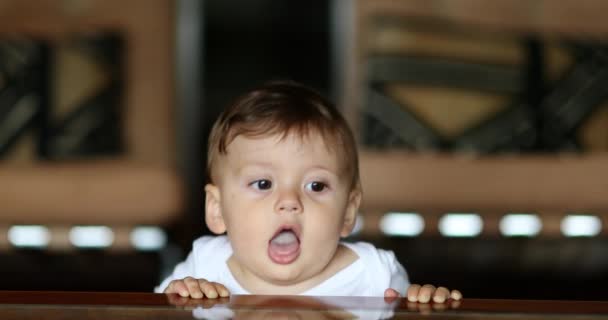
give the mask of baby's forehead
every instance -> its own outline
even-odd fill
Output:
[[[241,166],[251,162],[267,162],[271,160],[282,162],[287,165],[297,164],[306,166],[323,165],[333,169],[332,171],[342,172],[348,165],[345,161],[346,157],[341,152],[337,152],[336,146],[327,142],[321,134],[311,134],[307,135],[289,134],[285,135],[279,134],[265,135],[249,136],[243,135],[235,137],[227,146],[223,159],[217,159],[218,164],[225,162],[226,165],[233,166]]]
[[[319,152],[325,152],[335,156],[336,144],[328,140],[327,136],[317,132],[308,132],[304,134],[296,132],[285,133],[249,135],[244,134],[236,136],[227,146],[226,150],[228,154],[232,150],[238,149],[240,151],[260,151],[269,149],[282,148],[286,147],[300,153],[304,153],[312,151]]]

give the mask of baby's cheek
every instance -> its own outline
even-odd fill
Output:
[[[244,258],[248,257],[248,253],[255,252],[254,249],[256,242],[251,239],[250,235],[242,230],[237,229],[230,237],[230,242],[235,254],[240,257]]]

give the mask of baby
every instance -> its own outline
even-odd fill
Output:
[[[214,125],[210,135],[207,167],[210,181],[206,186],[205,221],[210,230],[220,236],[204,236],[193,242],[193,248],[185,261],[177,265],[172,274],[156,288],[155,292],[176,293],[183,297],[202,298],[226,297],[231,294],[254,294],[332,296],[383,296],[392,298],[406,295],[410,301],[426,303],[432,300],[440,303],[450,299],[461,300],[460,292],[442,287],[410,285],[405,271],[392,252],[379,249],[365,242],[352,243],[340,241],[353,230],[362,194],[355,140],[347,124],[335,107],[315,91],[294,82],[272,82],[245,94],[224,111]]]

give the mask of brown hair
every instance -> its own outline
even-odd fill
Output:
[[[303,138],[313,130],[317,130],[322,136],[327,148],[340,152],[340,159],[344,159],[345,169],[352,179],[351,189],[360,188],[358,158],[355,140],[348,124],[334,105],[313,89],[291,81],[277,81],[267,83],[247,93],[239,98],[226,109],[222,113],[216,121],[210,133],[207,160],[207,172],[209,181],[213,180],[212,173],[213,163],[219,154],[226,154],[228,145],[238,136],[257,137],[280,134],[284,137],[294,132]]]

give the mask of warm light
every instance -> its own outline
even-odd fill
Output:
[[[417,213],[411,213],[389,212],[382,217],[380,221],[380,228],[383,233],[390,236],[416,236],[422,233],[425,225],[422,216]]]
[[[156,227],[146,226],[148,227],[138,227],[134,228],[130,235],[130,239],[132,244],[136,249],[144,251],[149,251],[162,249],[167,244],[167,238],[166,234],[162,228]]]
[[[562,220],[561,225],[561,230],[564,235],[570,237],[576,237],[585,236],[589,237],[598,235],[601,230],[601,220],[597,216],[589,215],[568,215]]]
[[[442,235],[449,237],[473,237],[478,235],[481,233],[483,226],[482,218],[477,214],[471,213],[448,213],[439,220],[439,230]]]
[[[50,233],[48,228],[43,226],[37,225],[19,225],[13,226],[8,230],[8,238],[11,244],[16,247],[28,247],[39,248],[48,246],[50,239]]]
[[[70,242],[76,247],[85,248],[103,248],[111,246],[114,240],[114,234],[112,230],[108,227],[104,226],[76,226],[71,229],[69,235]]]
[[[515,213],[504,215],[499,224],[499,228],[501,233],[506,236],[534,236],[538,234],[542,228],[542,223],[540,219],[537,215],[533,214]]]

